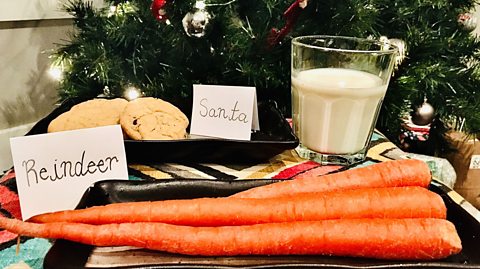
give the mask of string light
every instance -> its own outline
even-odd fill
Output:
[[[125,98],[130,101],[138,98],[142,96],[142,94],[141,90],[134,86],[130,85],[125,88],[124,95]]]
[[[202,4],[198,2],[203,2],[204,8],[208,6],[226,6],[232,4],[238,0],[231,0],[227,2],[223,3],[216,3],[206,4],[205,1],[199,0],[198,0],[195,5],[198,6],[196,5],[200,5]],[[201,9],[200,7],[199,9]]]
[[[52,64],[47,72],[48,72],[48,75],[54,80],[59,81],[63,79],[64,71],[62,67],[60,65]]]
[[[111,16],[115,15],[117,8],[116,6],[110,6],[109,9],[107,16],[107,17],[111,17]]]
[[[199,9],[203,9],[201,10],[205,9],[206,5],[205,1],[196,1],[195,6],[195,8]]]

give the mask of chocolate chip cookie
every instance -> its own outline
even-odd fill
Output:
[[[187,134],[186,130],[189,124],[189,120],[183,112],[175,106],[170,103],[160,99],[151,97],[145,97],[143,98],[139,98],[129,102],[120,116],[120,123],[125,133],[131,138],[135,140],[172,140],[186,138]]]
[[[120,115],[128,103],[127,99],[117,98],[115,99],[93,99],[78,104],[74,106],[68,111],[60,115],[52,121],[50,123],[47,130],[49,132],[55,132],[80,129],[97,127],[111,125],[115,125],[120,123]]]

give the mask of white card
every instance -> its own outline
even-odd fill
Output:
[[[23,220],[42,213],[73,209],[75,208],[85,191],[95,182],[106,179],[128,179],[128,171],[125,153],[123,136],[120,125],[102,127],[11,138],[10,140],[19,197]]]
[[[480,169],[480,155],[472,155],[470,164],[469,169]]]
[[[212,85],[193,85],[193,101],[190,134],[240,140],[250,140],[252,130],[259,130],[258,111],[255,87],[226,86]]]

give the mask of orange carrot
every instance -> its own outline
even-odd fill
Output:
[[[429,169],[425,162],[418,160],[411,159],[390,161],[370,165],[370,166],[353,169],[317,177],[297,179],[275,183],[250,189],[233,195],[230,197],[245,198],[262,198],[292,195],[301,193],[330,191],[344,189],[390,187],[415,186],[426,187],[430,184],[431,178],[431,174]]]
[[[317,254],[326,255],[367,257],[383,259],[405,259],[420,260],[444,258],[461,251],[461,242],[452,223],[442,219],[346,219],[311,222],[296,222],[272,223],[242,226],[200,227],[182,226],[160,223],[130,223],[95,225],[72,223],[56,223],[38,224],[0,217],[0,226],[14,233],[28,236],[50,238],[59,238],[97,246],[131,246],[182,254],[210,256],[259,255],[310,255]]]
[[[113,204],[76,210],[70,210],[44,214],[33,217],[30,221],[43,223],[52,222],[74,222],[94,224],[133,222],[160,222],[180,225],[201,226],[214,226],[237,225],[277,222],[306,221],[343,218],[446,218],[446,207],[441,197],[437,194],[421,187],[403,187],[401,188],[380,188],[349,190],[318,194],[312,193],[289,197],[258,199],[226,198],[202,198],[186,200],[171,200],[151,202],[137,202]]]

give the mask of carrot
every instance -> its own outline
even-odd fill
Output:
[[[210,256],[259,255],[311,255],[316,254],[327,255],[365,257],[384,259],[402,259],[423,260],[443,258],[458,253],[461,249],[461,242],[453,224],[444,219],[346,219],[311,222],[296,222],[272,223],[242,226],[200,227],[182,226],[160,223],[130,223],[94,225],[75,223],[56,223],[38,224],[0,217],[0,226],[14,233],[28,236],[70,240],[81,243],[98,246],[131,246],[182,254]]]
[[[284,197],[260,199],[225,198],[202,198],[186,200],[171,200],[151,202],[136,202],[112,204],[76,210],[70,210],[44,214],[33,217],[30,221],[43,223],[52,222],[74,222],[96,224],[131,222],[159,222],[182,225],[199,226],[215,226],[252,224],[274,222],[308,221],[341,218],[446,218],[446,207],[441,197],[437,194],[421,187],[405,187],[401,188],[380,188],[349,190],[318,194],[312,193],[291,197]]]
[[[415,186],[426,187],[430,184],[431,178],[430,170],[424,161],[409,159],[402,160],[388,161],[368,166],[316,177],[307,177],[296,180],[284,181],[254,188],[233,195],[230,197],[245,198],[262,198],[292,195],[301,193],[330,191],[344,189],[368,188],[389,187]]]

